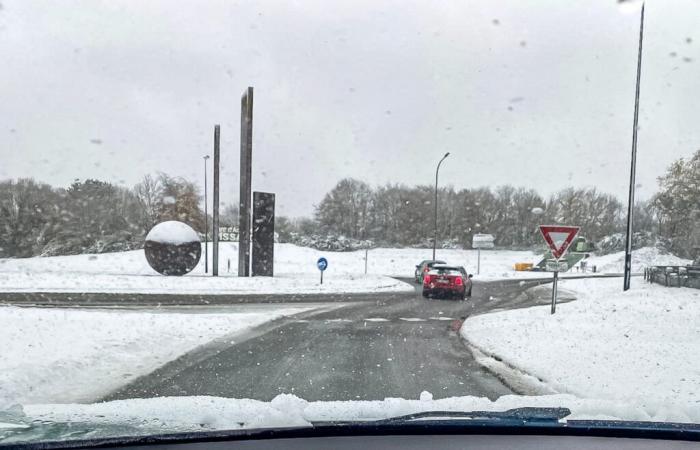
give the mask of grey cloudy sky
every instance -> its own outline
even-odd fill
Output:
[[[623,13],[614,0],[354,1],[68,1],[0,0],[0,178],[32,177],[56,185],[68,185],[73,179],[92,177],[132,185],[145,174],[160,171],[202,181],[202,156],[211,150],[214,123],[222,123],[222,202],[237,198],[240,95],[248,84],[255,87],[253,189],[277,192],[279,214],[309,215],[324,193],[343,177],[356,177],[376,185],[390,182],[432,184],[435,163],[446,150],[452,153],[441,171],[441,181],[457,188],[508,183],[533,187],[546,194],[567,185],[594,186],[624,198],[627,189],[639,13]],[[666,164],[699,148],[698,107],[700,103],[700,2],[693,0],[651,0],[647,2],[640,123],[638,177],[641,198],[651,195]]]

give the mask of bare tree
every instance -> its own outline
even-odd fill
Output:
[[[158,221],[160,211],[162,207],[162,186],[158,178],[152,177],[149,173],[143,177],[142,181],[135,185],[134,190],[142,210],[142,225],[145,230],[150,230]]]

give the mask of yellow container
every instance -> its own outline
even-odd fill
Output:
[[[533,268],[533,264],[531,263],[515,263],[515,271],[529,271]]]

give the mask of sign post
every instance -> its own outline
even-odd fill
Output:
[[[323,284],[323,274],[325,270],[326,270],[328,266],[328,262],[326,258],[324,257],[320,257],[317,262],[317,266],[320,272],[320,284]]]
[[[554,271],[553,274],[553,285],[552,294],[551,311],[551,315],[555,314],[556,310],[557,295],[558,275],[558,271]]]
[[[365,275],[367,274],[368,268],[368,248],[366,248],[365,251],[364,271]]]
[[[553,272],[553,284],[551,310],[551,314],[555,314],[556,310],[558,279],[558,272],[568,270],[568,264],[564,261],[560,261],[578,233],[581,227],[571,226],[540,225],[539,229],[544,239],[552,253],[554,259],[546,261],[546,270]]]
[[[484,234],[478,233],[473,235],[472,248],[476,248],[478,252],[477,267],[477,274],[480,274],[480,250],[483,248],[494,248],[495,237],[490,234]]]

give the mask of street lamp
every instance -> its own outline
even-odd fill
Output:
[[[204,202],[205,236],[205,273],[208,273],[208,219],[207,196],[207,160],[211,157],[208,155],[203,156],[204,164]]]
[[[433,252],[432,259],[435,260],[436,256],[436,248],[438,236],[437,217],[438,219],[438,176],[440,167],[442,163],[450,154],[448,151],[439,162],[436,169],[436,173],[434,209],[434,233]]]

